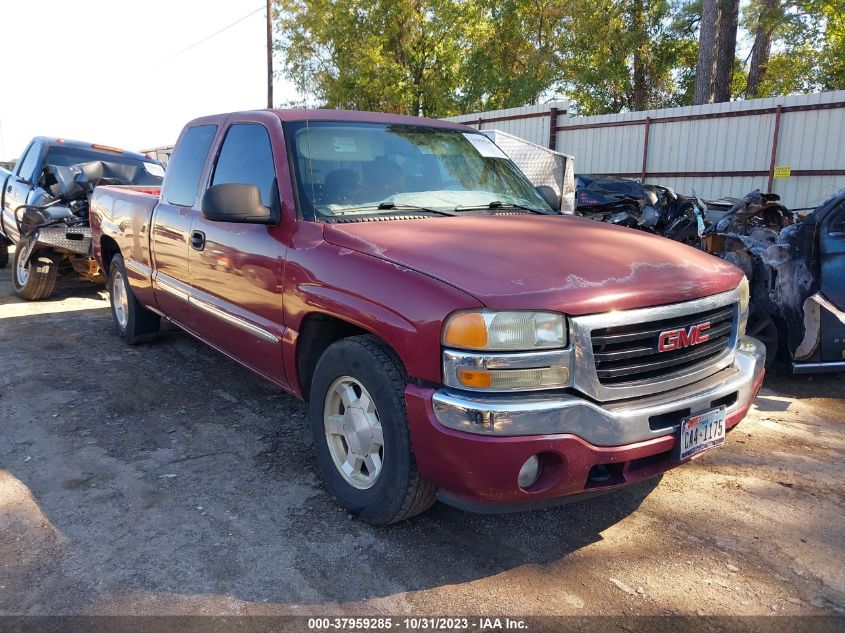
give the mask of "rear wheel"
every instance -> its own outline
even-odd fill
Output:
[[[28,250],[21,242],[15,252],[14,261],[13,282],[16,293],[22,298],[29,301],[41,300],[50,296],[54,290],[58,273],[59,257],[47,249],[33,253],[30,257],[28,262],[24,263],[24,257]]]
[[[123,340],[132,345],[154,338],[159,329],[160,323],[160,317],[140,304],[136,298],[129,284],[123,260],[121,255],[116,255],[112,258],[109,268],[109,282],[108,286],[113,319],[119,335]]]
[[[310,397],[310,419],[318,464],[328,487],[343,507],[362,520],[373,525],[384,525],[402,520],[423,512],[434,503],[436,487],[419,476],[410,440],[404,395],[408,379],[403,366],[392,350],[375,336],[364,335],[347,338],[332,344],[321,357],[315,370]]]

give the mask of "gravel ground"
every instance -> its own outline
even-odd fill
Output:
[[[316,471],[303,405],[182,332],[169,329],[154,343],[129,349],[114,334],[107,304],[94,286],[65,284],[51,301],[27,304],[14,297],[8,268],[0,276],[0,614],[406,614],[747,615],[845,613],[845,489],[843,461],[844,376],[769,377],[751,415],[728,438],[726,446],[641,487],[548,510],[499,516],[472,515],[439,504],[422,517],[379,530],[352,520],[327,494]]]

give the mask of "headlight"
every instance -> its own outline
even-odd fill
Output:
[[[749,312],[750,292],[748,278],[744,275],[737,289],[739,297],[739,309],[738,332],[739,337],[745,335]]]
[[[508,312],[472,311],[455,313],[448,318],[443,329],[442,342],[445,347],[461,349],[493,351],[522,351],[563,348],[567,343],[566,318],[561,314],[546,312],[516,311]]]

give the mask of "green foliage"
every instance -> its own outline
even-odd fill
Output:
[[[465,112],[521,106],[538,100],[556,80],[559,73],[557,55],[560,41],[570,20],[560,0],[482,0],[478,5],[484,26],[475,32],[478,37],[473,42],[463,65],[463,85],[459,87],[458,107]]]
[[[675,70],[679,56],[688,50],[690,44],[673,31],[673,3],[666,0],[571,0],[567,5],[572,13],[573,28],[568,30],[560,46],[561,78],[559,89],[573,100],[573,104],[580,114],[594,114],[661,107],[673,104],[676,85]]]
[[[845,89],[845,0],[783,0],[783,13],[768,19],[775,20],[772,53],[757,96],[764,97],[788,94]],[[759,0],[754,0],[746,8],[743,23],[745,27],[750,29],[760,12]]]
[[[329,107],[374,110],[441,116],[456,111],[456,87],[461,81],[464,60],[471,44],[485,28],[475,3],[450,0],[349,0],[341,2],[329,0],[280,0],[277,4],[279,11],[279,46],[285,57],[287,74],[303,93],[310,94]]]
[[[467,112],[518,106],[561,96],[571,99],[573,109],[584,115],[691,104],[694,92],[700,0],[428,0],[277,0],[277,47],[285,59],[284,71],[303,95],[327,107],[387,111],[438,117]],[[776,15],[771,55],[758,91],[760,96],[845,88],[845,0],[783,0],[784,10]],[[761,0],[745,3],[741,27],[753,36],[760,13]],[[744,94],[749,60],[737,58],[732,89],[735,99]]]

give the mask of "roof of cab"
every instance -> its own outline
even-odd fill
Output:
[[[39,136],[32,140],[37,141],[42,141],[48,146],[59,146],[70,147],[75,149],[111,152],[120,153],[120,155],[144,161],[149,161],[153,160],[140,153],[105,145],[101,145],[59,137],[55,137]]]
[[[455,122],[396,114],[361,111],[321,109],[290,109],[286,110],[276,109],[274,111],[282,121],[333,121],[379,123],[414,125],[467,130],[471,128]]]
[[[277,115],[282,122],[320,121],[327,121],[394,124],[412,125],[469,131],[478,131],[473,128],[455,122],[396,114],[346,110],[318,109],[277,109],[269,110],[258,110],[216,114],[198,118],[189,122],[186,127],[192,127],[205,124],[218,124],[229,117],[234,116],[248,118],[250,114],[271,112]]]

